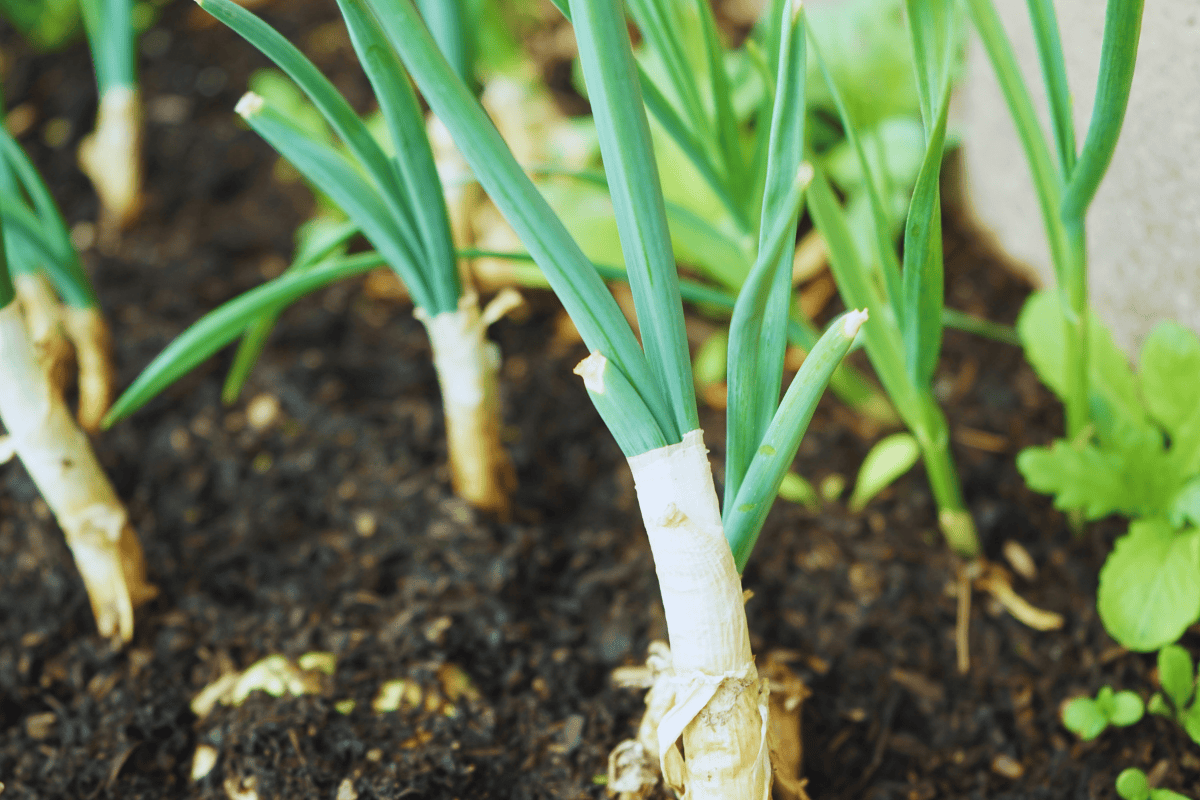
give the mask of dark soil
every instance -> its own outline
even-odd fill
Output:
[[[85,593],[59,532],[21,466],[0,472],[0,775],[4,798],[223,798],[254,786],[262,798],[358,797],[501,798],[600,797],[608,750],[635,730],[641,697],[610,684],[613,667],[639,662],[662,629],[654,572],[626,466],[570,369],[584,353],[579,345],[550,347],[558,309],[549,297],[534,297],[528,321],[498,323],[493,332],[503,351],[507,438],[521,481],[511,522],[479,516],[449,494],[440,406],[425,334],[406,307],[369,299],[353,281],[306,299],[286,314],[245,394],[277,397],[283,413],[265,430],[248,425],[245,402],[226,410],[218,398],[228,356],[216,359],[98,441],[98,450],[140,533],[158,598],[139,611],[133,644],[119,651],[97,637]],[[1061,701],[1106,684],[1151,693],[1153,657],[1123,652],[1106,636],[1094,610],[1096,574],[1119,528],[1104,524],[1075,539],[1046,500],[1025,490],[1013,462],[1020,447],[1048,441],[1062,429],[1060,409],[1012,347],[949,331],[937,385],[950,417],[968,501],[993,559],[1009,539],[1025,546],[1038,566],[1037,579],[1016,586],[1034,604],[1066,615],[1063,631],[1032,632],[978,595],[972,609],[970,674],[956,671],[954,567],[937,535],[930,496],[919,467],[856,517],[835,502],[816,514],[779,502],[745,575],[755,652],[789,650],[814,696],[804,705],[805,770],[813,798],[1110,798],[1118,771],[1138,765],[1175,790],[1200,793],[1200,757],[1181,731],[1157,717],[1081,744],[1058,721]],[[114,257],[86,253],[116,332],[122,385],[202,312],[279,270],[310,203],[306,189],[272,180],[273,151],[236,122],[231,108],[262,59],[188,3],[175,3],[143,40],[142,68],[148,109],[149,207]],[[74,223],[96,218],[95,200],[74,162],[73,147],[91,125],[95,99],[85,49],[35,58],[8,33],[5,37],[8,105],[35,114],[22,138]],[[335,653],[338,667],[317,695],[276,699],[261,693],[197,719],[188,704],[213,679],[275,653],[295,658],[313,649]],[[1011,323],[1028,291],[952,219],[947,221],[948,304]],[[798,456],[797,469],[815,482],[835,473],[851,478],[876,433],[827,397]],[[360,109],[370,101],[334,20],[332,4],[291,2],[271,20],[308,48]],[[456,701],[376,715],[370,703],[384,682],[404,677],[437,697],[456,666],[474,686]],[[192,755],[204,743],[220,756],[208,777],[190,782]],[[58,118],[70,124],[68,143],[53,149],[42,141],[48,123]],[[711,449],[721,456],[723,414],[704,417]]]

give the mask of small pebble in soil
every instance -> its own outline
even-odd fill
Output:
[[[1024,773],[1024,768],[1020,762],[1005,754],[999,754],[993,759],[992,766],[992,770],[996,773],[1004,777],[1014,780],[1019,779]]]
[[[246,417],[251,427],[258,431],[264,431],[277,422],[280,416],[281,408],[279,401],[272,395],[264,393],[254,397],[247,406]]]
[[[194,782],[201,780],[208,775],[216,764],[218,757],[218,753],[216,749],[210,745],[206,744],[201,744],[196,747],[193,757],[191,772],[191,780]]]

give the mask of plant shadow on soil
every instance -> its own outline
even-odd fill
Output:
[[[136,639],[122,652],[97,639],[84,592],[59,532],[21,466],[5,466],[0,477],[0,775],[7,798],[223,798],[229,788],[255,787],[260,797],[333,797],[348,778],[359,798],[599,798],[608,750],[636,729],[641,696],[610,685],[612,668],[641,661],[650,640],[663,635],[656,581],[627,469],[570,369],[584,354],[581,345],[555,344],[556,304],[536,295],[528,321],[499,323],[507,435],[520,480],[513,520],[503,524],[477,515],[448,493],[440,406],[424,331],[404,306],[368,298],[355,281],[319,293],[285,314],[245,394],[271,393],[282,404],[279,418],[262,430],[248,424],[245,402],[224,410],[218,395],[229,355],[215,359],[97,442],[100,457],[132,511],[160,597],[138,612]],[[938,537],[923,473],[918,467],[856,517],[835,503],[816,513],[777,502],[745,576],[755,651],[788,650],[814,695],[804,705],[805,772],[813,798],[1112,798],[1115,775],[1124,767],[1158,768],[1164,786],[1197,792],[1200,760],[1183,734],[1158,718],[1081,745],[1057,721],[1060,701],[1106,683],[1149,693],[1152,657],[1125,654],[1105,635],[1094,609],[1095,575],[1119,528],[1103,525],[1075,539],[1046,500],[1025,490],[1013,463],[1021,446],[1049,441],[1061,428],[1061,413],[1014,348],[949,331],[937,386],[950,418],[967,497],[991,557],[1012,539],[1032,553],[1039,575],[1016,588],[1034,604],[1066,615],[1065,630],[1037,634],[977,597],[971,619],[971,671],[960,677],[955,669],[953,565]],[[272,180],[273,152],[233,118],[232,107],[261,59],[189,4],[171,4],[141,45],[148,128],[149,208],[114,257],[87,254],[116,335],[123,386],[179,331],[217,303],[277,272],[309,203],[305,188]],[[37,121],[23,137],[72,222],[95,218],[95,202],[71,155],[95,112],[89,62],[81,45],[61,56],[33,57],[9,34],[8,107],[29,104]],[[222,674],[278,652],[293,658],[312,649],[336,653],[338,666],[318,695],[279,699],[260,694],[198,720],[188,707],[195,693]],[[953,219],[947,220],[948,304],[1011,323],[1028,291]],[[798,455],[797,469],[811,479],[852,474],[871,443],[861,422],[827,396]],[[319,61],[361,110],[370,101],[342,33],[330,34],[331,9],[292,3],[271,18],[290,36],[322,30]],[[402,677],[435,694],[447,664],[462,669],[478,692],[451,705],[375,714],[369,705],[383,682]],[[189,782],[192,755],[200,743],[216,748],[218,762],[206,779]],[[39,134],[51,119],[66,119],[73,133],[67,146],[50,149]],[[703,420],[718,464],[724,415],[709,410]]]

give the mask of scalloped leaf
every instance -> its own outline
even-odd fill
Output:
[[[1036,491],[1055,495],[1055,507],[1063,511],[1081,509],[1088,519],[1099,519],[1113,513],[1140,516],[1164,513],[1169,509],[1180,482],[1162,446],[1160,438],[1156,447],[1148,441],[1118,452],[1105,452],[1092,445],[1073,446],[1064,440],[1057,440],[1048,448],[1041,447],[1027,448],[1018,455],[1017,466],[1027,483]],[[1169,475],[1175,479],[1164,480]]]

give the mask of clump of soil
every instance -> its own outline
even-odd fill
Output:
[[[216,358],[96,444],[140,532],[159,597],[138,613],[135,641],[122,652],[97,639],[84,591],[56,526],[20,465],[0,471],[0,777],[10,798],[222,798],[253,789],[262,797],[600,798],[607,752],[637,726],[641,698],[609,683],[612,668],[641,661],[651,640],[663,636],[656,582],[627,467],[570,369],[586,353],[556,336],[557,305],[535,294],[529,319],[493,329],[504,355],[505,434],[521,479],[510,522],[481,517],[449,494],[440,404],[424,331],[405,307],[370,299],[351,281],[308,298],[286,313],[246,391],[279,411],[265,415],[219,404],[227,356]],[[1153,657],[1124,653],[1106,636],[1094,610],[1096,573],[1120,527],[1105,524],[1076,539],[1044,499],[1026,490],[1012,463],[1021,446],[1046,442],[1062,430],[1061,412],[1014,348],[950,331],[936,385],[951,422],[968,501],[992,559],[1012,540],[1032,555],[1038,575],[1016,587],[1031,603],[1066,615],[1064,630],[1037,634],[978,596],[971,615],[971,671],[956,671],[954,565],[938,537],[929,490],[919,467],[856,516],[834,502],[816,513],[778,502],[745,575],[755,652],[786,651],[814,694],[804,706],[805,772],[813,798],[1104,798],[1121,768],[1139,766],[1179,791],[1200,791],[1200,759],[1184,734],[1158,717],[1081,744],[1058,723],[1059,702],[1107,683],[1149,694]],[[310,200],[304,187],[273,180],[274,153],[231,114],[250,72],[267,64],[229,31],[210,25],[192,4],[172,4],[142,41],[150,202],[143,220],[112,257],[86,253],[116,334],[122,381],[127,382],[184,327],[225,299],[279,271]],[[72,156],[94,113],[89,62],[81,45],[59,56],[34,56],[9,35],[8,105],[35,115],[22,137],[73,223],[95,219],[96,203]],[[337,667],[310,696],[275,698],[260,693],[197,718],[189,704],[204,685],[273,653],[296,658],[313,650],[334,653]],[[947,219],[948,304],[1010,324],[1028,292],[953,219]],[[826,397],[797,459],[797,470],[815,482],[834,473],[851,478],[878,432]],[[369,97],[329,5],[295,2],[270,20],[304,45],[360,109]],[[420,690],[396,711],[376,714],[371,704],[384,684],[397,678]],[[197,783],[189,775],[200,744],[216,750],[216,767]],[[723,414],[708,410],[703,419],[717,464],[722,451]],[[52,119],[69,124],[67,141],[51,148],[42,136]]]

